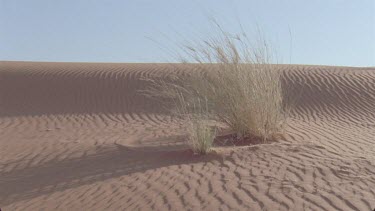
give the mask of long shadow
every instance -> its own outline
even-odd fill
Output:
[[[62,160],[53,160],[37,166],[32,166],[7,172],[0,172],[0,205],[5,206],[18,201],[34,198],[43,195],[78,187],[84,185],[91,184],[96,182],[144,171],[156,169],[173,165],[177,165],[202,162],[208,162],[212,160],[219,160],[220,156],[216,154],[212,154],[204,156],[193,155],[189,150],[177,150],[168,148],[152,147],[139,147],[141,148],[128,147],[115,144],[97,149],[95,154],[74,158]]]

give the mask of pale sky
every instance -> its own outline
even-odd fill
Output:
[[[174,62],[161,45],[172,49],[175,43],[183,43],[183,37],[189,37],[193,35],[205,36],[210,34],[209,21],[208,17],[214,16],[227,31],[235,33],[239,31],[239,21],[250,34],[258,24],[277,50],[281,63],[328,65],[351,66],[375,66],[375,0],[211,0],[66,0],[62,1],[42,0],[0,0],[0,60],[82,62]]]

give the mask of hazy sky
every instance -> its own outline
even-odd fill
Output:
[[[208,16],[214,16],[228,31],[238,32],[239,28],[237,23],[241,22],[245,29],[251,34],[256,24],[260,26],[276,48],[283,63],[316,64],[353,66],[375,66],[375,0],[216,0],[65,0],[61,1],[45,0],[0,0],[0,60],[54,61],[115,62],[168,62],[173,61],[160,45],[173,49],[175,43],[181,43],[184,37],[188,37],[192,35],[207,36],[210,32]],[[292,43],[289,30],[292,35]]]

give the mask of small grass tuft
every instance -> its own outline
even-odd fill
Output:
[[[196,119],[198,120],[191,121],[190,124],[189,137],[189,141],[191,148],[195,153],[200,154],[206,154],[211,151],[216,135],[216,129],[213,127],[209,125],[204,121],[200,119]]]

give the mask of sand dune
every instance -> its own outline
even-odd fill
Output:
[[[163,77],[174,71],[183,74],[195,69],[190,65],[145,64],[53,63],[21,62],[0,62],[0,207],[4,210],[188,210],[369,210],[375,209],[375,68],[363,68],[292,65],[274,66],[283,70],[283,83],[289,94],[296,96],[286,131],[285,139],[274,143],[235,147],[216,147],[216,154],[201,157],[192,155],[185,144],[183,123],[166,112],[157,101],[144,98],[138,91],[150,85],[144,78]]]

